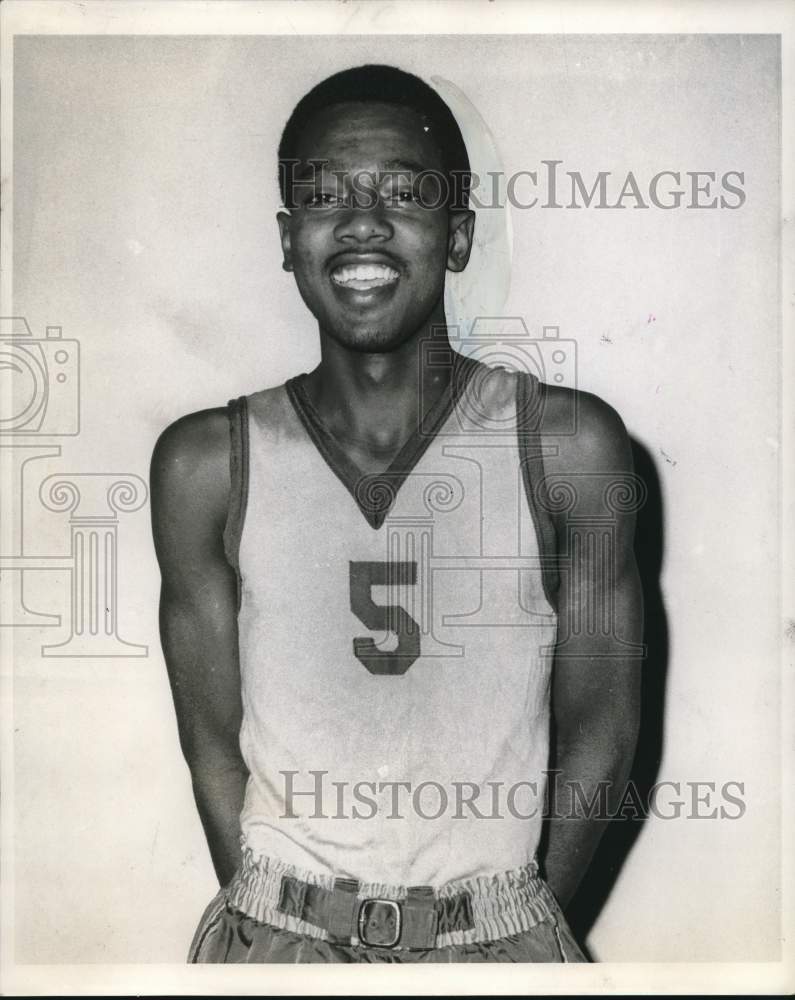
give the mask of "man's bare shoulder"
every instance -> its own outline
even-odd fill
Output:
[[[219,520],[225,516],[228,501],[230,482],[229,472],[230,438],[227,407],[217,407],[194,412],[181,417],[166,427],[160,435],[153,450],[150,473],[153,509],[179,504],[187,515],[203,513]]]
[[[581,472],[611,472],[632,471],[632,458],[629,436],[623,421],[614,407],[597,395],[583,390],[547,385],[541,427],[544,437],[555,446],[556,454],[548,464],[558,471]]]

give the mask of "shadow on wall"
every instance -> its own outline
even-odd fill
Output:
[[[646,502],[637,515],[635,549],[643,593],[645,617],[644,633],[647,655],[643,666],[640,729],[636,753],[630,777],[638,791],[640,802],[647,803],[649,791],[657,779],[663,748],[665,690],[668,661],[668,627],[659,581],[664,551],[663,522],[663,504],[659,477],[652,456],[644,446],[632,438],[632,448],[636,474],[645,482],[648,493]],[[611,821],[600,843],[593,860],[567,912],[567,918],[579,941],[585,941],[614,886],[626,859],[643,827],[644,818]],[[625,956],[616,957],[632,960],[630,949]],[[590,959],[598,961],[598,956],[590,954]]]

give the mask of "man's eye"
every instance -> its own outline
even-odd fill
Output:
[[[337,195],[327,192],[318,192],[313,195],[305,202],[305,206],[310,208],[319,207],[332,207],[341,203],[341,199]]]
[[[387,199],[390,203],[395,204],[403,203],[404,204],[419,203],[421,199],[419,193],[409,188],[392,192]]]

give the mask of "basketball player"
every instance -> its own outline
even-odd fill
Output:
[[[336,74],[305,95],[286,124],[279,150],[281,195],[287,210],[278,214],[283,260],[320,329],[321,361],[312,372],[174,422],[157,441],[151,468],[153,531],[162,575],[161,632],[183,750],[220,887],[201,920],[189,954],[192,962],[584,962],[563,914],[595,850],[605,819],[582,807],[603,786],[614,803],[629,772],[638,724],[640,600],[630,505],[616,505],[606,530],[605,483],[623,483],[630,475],[629,439],[617,414],[599,398],[469,359],[451,349],[443,306],[445,274],[466,268],[476,219],[467,202],[470,166],[459,126],[436,91],[400,69],[367,65]],[[548,768],[553,766],[561,795],[544,818]]]

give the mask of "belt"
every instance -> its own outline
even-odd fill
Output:
[[[331,939],[337,943],[399,949],[435,949],[457,944],[487,942],[529,930],[556,911],[557,903],[540,874],[534,861],[518,868],[458,879],[437,887],[419,886],[408,887],[348,877],[338,877],[301,870],[272,856],[255,853],[244,844],[241,866],[223,891],[229,906],[258,922],[319,939]]]
[[[474,925],[470,892],[463,891],[454,896],[437,898],[432,887],[425,886],[409,887],[403,899],[359,898],[359,883],[356,879],[336,878],[331,890],[285,874],[281,881],[278,910],[327,931],[330,940],[347,944],[363,944],[376,947],[411,949],[434,949],[439,934],[473,929]]]

